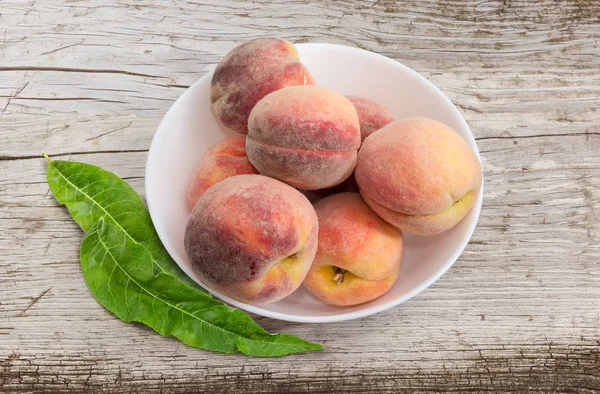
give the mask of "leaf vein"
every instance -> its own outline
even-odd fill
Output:
[[[114,218],[108,211],[93,198],[82,190],[77,186],[55,166],[53,166],[56,170],[59,175],[72,187],[74,191],[77,191],[82,194],[91,201],[95,205],[99,207],[111,220],[117,227],[123,231],[123,233],[135,243],[143,247],[147,250],[146,246],[140,243],[133,238]],[[167,272],[150,253],[153,262],[160,268],[162,272],[167,273]],[[52,161],[49,165],[53,165]],[[91,215],[91,211],[89,214]]]

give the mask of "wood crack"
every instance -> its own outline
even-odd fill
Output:
[[[59,51],[72,47],[80,45],[84,43],[85,39],[84,38],[81,42],[68,45],[61,47],[58,48],[51,51],[41,53],[41,55],[46,55],[58,52]]]
[[[520,139],[535,138],[558,137],[568,137],[583,136],[596,135],[600,135],[600,132],[584,132],[582,133],[567,133],[545,134],[524,135],[518,136],[498,136],[476,137],[475,140],[478,141],[484,140],[505,139]]]
[[[12,99],[16,98],[24,89],[28,86],[29,82],[26,82],[25,84],[18,89],[17,90],[15,93],[9,96],[6,104],[2,110],[1,112],[4,113],[10,104]]]
[[[137,153],[148,152],[148,149],[129,149],[125,150],[110,150],[88,151],[68,152],[56,153],[49,156],[55,157],[59,157],[73,155],[80,155],[103,154],[107,154],[116,153],[114,154],[123,153]],[[0,161],[28,160],[31,159],[43,159],[43,157],[40,153],[39,155],[10,156],[4,155],[0,155]]]
[[[52,285],[51,287],[44,291],[38,296],[32,299],[28,306],[19,313],[19,316],[23,316],[27,310],[28,310],[35,304],[43,297],[52,289]]]
[[[127,125],[116,129],[111,130],[96,136],[88,138],[84,141],[89,141],[97,139],[112,133],[115,132],[125,129],[129,127],[133,124],[133,122],[129,122]]]
[[[26,96],[28,97],[22,96],[24,97],[18,97],[19,100],[23,100],[46,101],[86,101],[101,102],[110,103],[127,104],[127,102],[123,101],[114,100],[102,99],[91,97],[32,97]],[[15,94],[12,96],[8,96],[9,100],[17,98]],[[0,96],[1,97],[8,97],[6,96]]]
[[[116,69],[92,69],[80,68],[58,67],[29,66],[0,66],[0,72],[5,71],[27,71],[56,72],[79,73],[97,73],[118,74],[161,79],[161,78],[165,79],[169,77],[148,74]]]

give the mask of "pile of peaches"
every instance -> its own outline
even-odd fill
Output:
[[[186,227],[184,241],[186,253],[195,272],[206,285],[233,298],[252,304],[274,302],[290,294],[302,284],[319,299],[338,306],[356,305],[380,297],[392,287],[399,275],[403,252],[403,231],[421,235],[438,234],[451,228],[462,220],[476,201],[481,185],[480,162],[465,141],[447,125],[428,118],[395,119],[386,107],[367,97],[344,96],[316,84],[308,69],[301,63],[295,46],[281,38],[258,38],[232,49],[218,64],[211,81],[212,110],[223,126],[240,134],[218,142],[201,157],[188,189],[188,201],[192,210]]]

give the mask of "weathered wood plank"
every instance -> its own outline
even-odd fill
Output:
[[[403,1],[383,0],[210,2],[159,0],[136,2],[102,0],[93,2],[4,0],[0,6],[0,388],[7,392],[49,391],[60,392],[97,390],[159,392],[209,391],[214,392],[435,392],[600,391],[600,47],[600,3],[593,1]],[[357,46],[393,57],[420,72],[445,91],[463,112],[479,142],[486,180],[483,213],[471,242],[455,266],[428,290],[398,308],[357,321],[323,325],[296,324],[257,318],[270,331],[293,333],[324,344],[326,351],[270,360],[215,354],[190,348],[141,326],[124,324],[98,305],[88,292],[79,269],[78,250],[82,234],[63,208],[57,206],[45,183],[43,150],[63,158],[98,164],[123,176],[142,194],[146,153],[156,126],[173,101],[228,50],[245,39],[268,34],[279,35],[297,42],[330,42]]]

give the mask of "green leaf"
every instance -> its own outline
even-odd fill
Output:
[[[129,184],[114,174],[110,172],[93,165],[83,163],[58,160],[51,160],[44,154],[48,161],[47,174],[48,183],[58,203],[67,207],[71,216],[85,232],[89,231],[96,222],[102,218],[106,221],[116,226],[132,241],[144,247],[151,256],[145,263],[151,265],[155,274],[162,272],[172,275],[193,286],[197,286],[179,267],[172,259],[162,244],[155,230],[149,213],[143,200]],[[209,295],[203,288],[202,291]]]
[[[86,235],[81,246],[81,260],[84,277],[90,289],[99,302],[119,318],[128,322],[135,321],[148,325],[162,335],[171,335],[192,346],[210,350],[230,353],[239,352],[255,356],[278,356],[310,350],[322,349],[320,345],[310,343],[289,334],[269,334],[257,325],[247,314],[227,306],[221,302],[207,297],[196,288],[188,286],[172,276],[162,273],[154,276],[145,268],[151,256],[148,250],[128,236],[119,228],[107,221],[99,220]]]
[[[246,314],[214,299],[181,271],[165,249],[155,231],[149,214],[142,199],[127,183],[117,176],[96,166],[78,162],[52,161],[44,154],[49,163],[47,171],[48,183],[58,202],[65,205],[74,219],[87,233],[81,245],[81,260],[84,277],[91,291],[101,304],[121,319],[128,322],[135,321],[148,325],[162,335],[171,335],[192,346],[210,350],[230,353],[237,352],[258,356],[278,356],[305,351],[321,349],[320,345],[310,343],[289,334],[269,334],[259,326]]]

